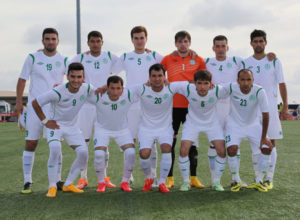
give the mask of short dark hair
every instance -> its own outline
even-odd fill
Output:
[[[191,43],[191,36],[188,32],[183,30],[184,31],[180,31],[175,34],[175,42],[179,42],[178,41],[185,38],[186,36]]]
[[[202,81],[207,81],[211,82],[212,78],[212,74],[207,70],[201,70],[197,71],[194,75],[194,80],[195,82],[199,80]]]
[[[45,28],[43,31],[42,35],[42,39],[44,39],[44,35],[47,34],[56,34],[58,39],[58,31],[54,28]]]
[[[148,33],[147,35],[147,31],[145,27],[143,26],[135,26],[131,31],[131,38],[133,38],[133,34],[135,33],[139,33],[144,32],[146,37],[147,37]]]
[[[149,69],[149,76],[151,76],[151,73],[153,70],[158,71],[162,70],[164,75],[165,75],[165,69],[163,65],[159,64],[153,64]]]
[[[120,76],[114,75],[115,76],[110,76],[107,80],[107,87],[109,87],[110,83],[116,83],[120,82],[123,87],[123,80]]]
[[[74,62],[70,64],[68,68],[68,76],[70,72],[74,70],[83,70],[83,74],[84,72],[84,67],[81,63],[77,62]]]
[[[266,36],[267,38],[266,32],[262,30],[258,30],[256,29],[251,33],[250,38],[252,42],[254,38],[257,37],[263,37],[263,38],[266,42]]]
[[[242,72],[250,72],[253,77],[253,74],[251,70],[249,69],[243,69],[239,70],[239,71],[237,75],[238,79],[240,75]]]
[[[227,44],[228,40],[227,37],[223,35],[218,35],[214,37],[213,41],[213,45],[215,45],[215,41],[221,41],[225,40]]]
[[[89,41],[91,37],[96,37],[101,39],[102,41],[103,39],[102,34],[98,31],[94,31],[96,30],[89,32],[88,36],[87,37],[88,41]]]

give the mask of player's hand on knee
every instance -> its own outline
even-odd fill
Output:
[[[272,151],[273,145],[270,139],[266,138],[262,138],[261,141],[260,145],[260,149],[262,149],[262,146],[264,145],[268,146]]]
[[[47,128],[52,129],[59,129],[60,128],[58,124],[57,124],[55,120],[49,120],[45,125]]]

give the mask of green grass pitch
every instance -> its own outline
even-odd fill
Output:
[[[123,163],[123,156],[116,144],[112,142],[109,147],[110,157],[108,173],[113,183],[117,184],[118,188],[113,189],[108,189],[106,193],[100,194],[95,193],[97,184],[93,163],[94,156],[92,146],[89,146],[90,153],[88,170],[89,184],[84,194],[77,195],[75,194],[58,192],[57,197],[49,199],[45,197],[48,188],[47,163],[49,150],[45,140],[41,141],[36,152],[33,173],[33,194],[23,196],[20,192],[23,187],[22,154],[24,147],[24,135],[18,129],[16,123],[0,123],[0,219],[160,219],[287,219],[300,219],[300,166],[300,142],[300,121],[282,121],[285,138],[277,142],[278,160],[274,183],[275,188],[267,193],[262,193],[254,190],[244,189],[237,193],[232,193],[229,188],[230,178],[229,170],[227,165],[222,181],[226,192],[213,192],[210,187],[210,176],[207,158],[208,141],[204,135],[200,136],[199,158],[197,174],[201,181],[206,185],[205,189],[193,189],[188,192],[179,192],[179,186],[183,183],[178,167],[178,152],[176,158],[174,174],[175,178],[175,186],[169,194],[163,194],[154,189],[150,192],[141,192],[144,181],[144,176],[139,166],[139,161],[137,156],[134,178],[133,192],[122,192],[119,187],[122,175]],[[249,144],[244,141],[241,146],[241,162],[240,175],[245,182],[250,183],[254,178],[254,174],[251,161],[251,154]],[[63,143],[63,170],[62,177],[65,179],[76,153]],[[177,143],[177,153],[180,147]]]

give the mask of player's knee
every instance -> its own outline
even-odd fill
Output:
[[[269,155],[271,154],[272,150],[271,148],[267,146],[265,147],[263,146],[261,150],[262,154]]]
[[[227,148],[228,157],[229,156],[231,157],[236,156],[238,149],[238,147],[236,146],[231,146]]]
[[[172,149],[172,147],[168,144],[162,144],[161,147],[161,151],[164,153],[170,153]]]
[[[35,151],[36,148],[38,144],[38,140],[26,140],[25,149],[27,151]]]
[[[149,158],[151,154],[151,150],[149,149],[142,149],[142,151],[141,149],[139,153],[141,158],[144,159],[148,159]]]

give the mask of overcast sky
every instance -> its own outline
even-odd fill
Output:
[[[147,47],[160,53],[166,55],[175,49],[174,44],[174,36],[177,31],[186,30],[192,34],[192,48],[202,57],[213,57],[212,44],[213,37],[220,34],[226,35],[229,40],[229,56],[239,56],[245,58],[253,54],[249,36],[253,29],[262,29],[266,31],[268,40],[267,51],[273,51],[282,62],[290,103],[300,103],[300,40],[300,2],[296,0],[251,0],[243,0],[239,1],[231,0],[153,0],[149,1],[141,0],[83,0],[81,4],[81,25],[82,31],[81,35],[82,51],[88,50],[86,43],[87,33],[92,30],[98,30],[104,35],[104,50],[109,50],[117,55],[133,50],[130,38],[130,29],[138,24],[146,27],[148,31],[148,40]],[[46,27],[54,27],[59,31],[60,43],[58,49],[64,55],[72,57],[76,54],[76,0],[29,0],[25,1],[15,0],[1,0],[1,17],[0,23],[1,33],[0,48],[1,46],[0,72],[2,80],[0,80],[0,90],[15,90],[16,83],[24,61],[28,53],[35,52],[38,48],[42,48],[41,37],[42,30]]]

